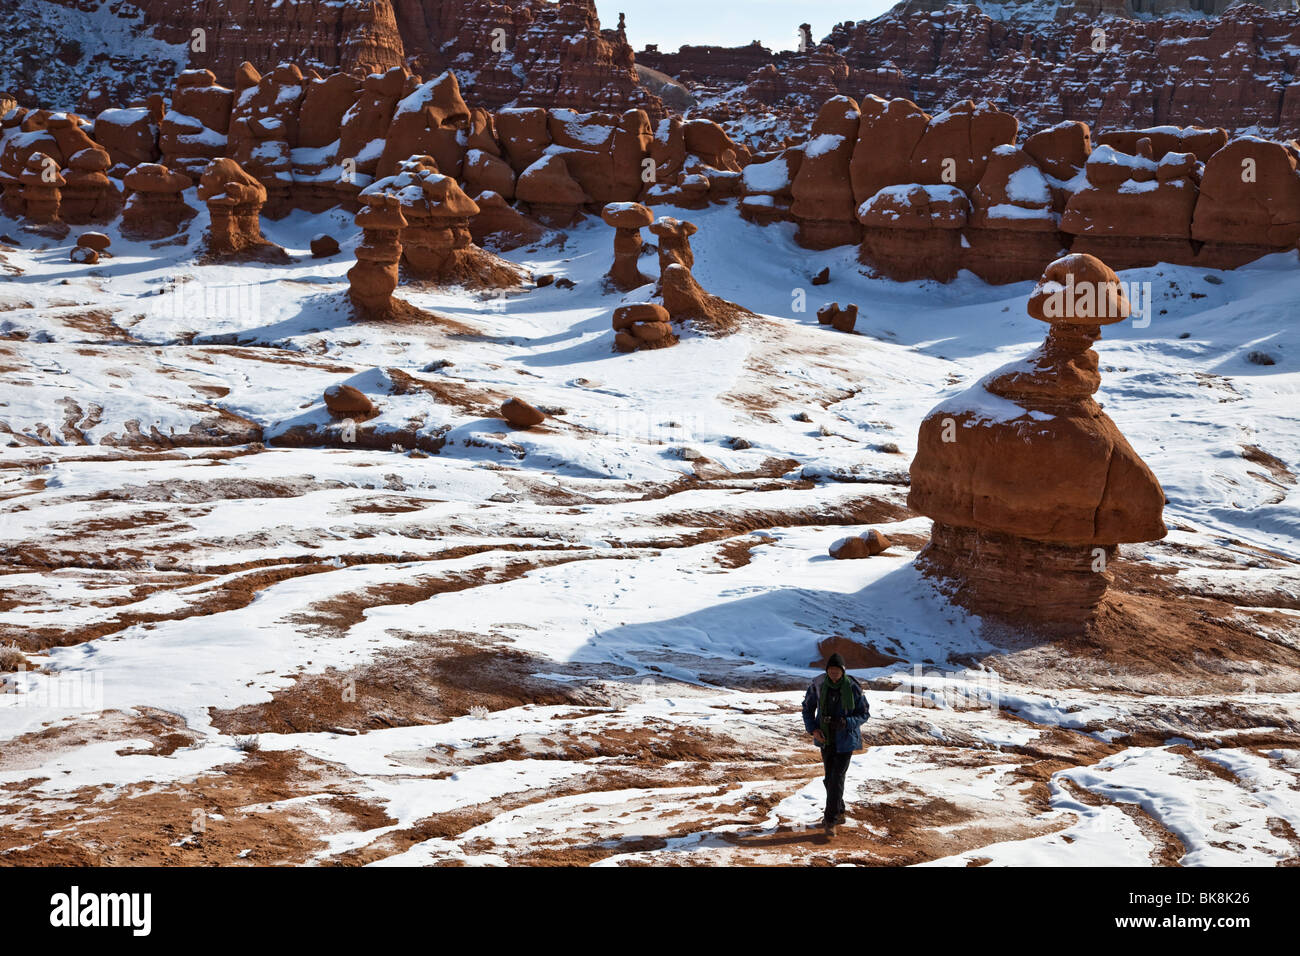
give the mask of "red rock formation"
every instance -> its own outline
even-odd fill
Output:
[[[1091,396],[1099,387],[1098,356],[1091,346],[1100,336],[1100,325],[1124,320],[1129,308],[1115,274],[1095,257],[1071,254],[1049,265],[1030,299],[1028,312],[1051,325],[1045,344],[1026,359],[995,371],[967,392],[944,401],[923,420],[911,472],[908,507],[934,520],[932,538],[917,564],[955,584],[954,600],[977,613],[1028,622],[1075,627],[1092,613],[1111,580],[1110,566],[1120,543],[1155,540],[1167,533],[1161,516],[1165,498],[1158,481]]]
[[[615,332],[614,348],[623,352],[669,347],[678,344],[678,338],[673,334],[670,322],[671,318],[667,309],[655,303],[639,303],[620,307],[614,311],[612,325]]]
[[[138,0],[138,5],[161,38],[188,48],[192,67],[211,69],[225,83],[233,83],[241,64],[248,62],[264,70],[286,60],[327,70],[356,70],[364,75],[403,64],[406,51],[395,17],[393,0],[372,0],[362,3],[332,3],[325,0],[281,0],[273,4],[237,0],[230,4],[192,3],[187,0]],[[192,49],[195,29],[203,30],[203,50]]]
[[[307,82],[298,66],[284,64],[262,77],[250,63],[244,63],[237,78],[235,99],[228,128],[226,155],[236,162],[267,189],[266,214],[275,219],[289,212],[294,181],[291,153],[298,146],[299,114],[306,94]]]
[[[334,384],[325,389],[323,396],[324,403],[331,415],[358,420],[364,420],[377,414],[377,410],[369,397],[355,387],[344,384]]]
[[[548,231],[537,221],[515,210],[499,193],[488,191],[478,194],[475,200],[480,212],[470,220],[470,232],[474,243],[480,246],[504,252],[539,241]]]
[[[1062,255],[1067,244],[1059,229],[1059,216],[1053,211],[1053,194],[1047,178],[1026,151],[1013,146],[994,147],[980,182],[971,195],[971,214],[963,234],[965,241],[961,264],[987,282],[998,284],[1029,280],[1039,276],[1046,265]]]
[[[803,147],[784,149],[773,158],[753,162],[745,167],[742,174],[742,199],[740,205],[741,214],[746,219],[761,225],[793,218],[790,210],[793,202],[792,186],[803,161]]]
[[[1091,153],[1086,168],[1087,186],[1070,197],[1061,221],[1061,231],[1075,236],[1070,247],[1072,251],[1107,257],[1119,269],[1145,267],[1160,262],[1191,264],[1195,255],[1191,240],[1191,223],[1201,168],[1191,153],[1168,153],[1158,161],[1152,159],[1149,141],[1140,140],[1141,155],[1123,154],[1108,146],[1100,146]]]
[[[479,207],[460,188],[454,179],[439,172],[433,157],[411,156],[399,164],[397,175],[378,180],[361,192],[362,198],[374,192],[390,192],[398,196],[407,226],[401,234],[403,257],[413,275],[441,283],[454,283],[477,287],[501,288],[519,284],[523,275],[517,267],[473,245],[468,221],[479,213]]]
[[[500,410],[503,418],[513,427],[521,429],[528,429],[542,423],[546,417],[544,413],[529,403],[514,397],[510,397],[503,403]]]
[[[1248,136],[1238,137],[1213,154],[1205,166],[1192,219],[1191,238],[1204,243],[1195,262],[1217,268],[1234,268],[1255,258],[1294,246],[1300,237],[1300,150],[1293,141],[1283,144]]]
[[[1015,143],[1019,124],[1014,116],[998,110],[986,101],[978,105],[969,99],[931,118],[911,155],[911,180],[919,183],[955,185],[966,192],[973,190],[984,174],[988,158],[996,146]]]
[[[1139,140],[1146,139],[1151,143],[1152,159],[1159,160],[1167,153],[1193,153],[1198,161],[1205,162],[1228,142],[1228,135],[1223,128],[1211,128],[1166,126],[1141,130],[1111,130],[1101,133],[1097,138],[1098,145],[1109,145],[1121,153],[1137,154]]]
[[[1023,149],[1035,162],[1047,179],[1052,195],[1054,213],[1063,213],[1070,195],[1080,187],[1085,166],[1092,150],[1091,133],[1087,124],[1078,122],[1063,122],[1027,136]]]
[[[414,91],[419,82],[399,67],[392,67],[381,75],[368,75],[363,81],[359,98],[346,112],[340,129],[337,156],[340,172],[335,188],[346,199],[355,199],[360,190],[370,184],[376,175],[396,106],[403,97]]]
[[[657,237],[658,255],[661,273],[673,264],[680,264],[690,271],[694,265],[694,257],[689,238],[698,231],[698,227],[688,221],[679,220],[672,217],[663,217],[649,226],[650,232]]]
[[[444,175],[455,177],[461,176],[465,148],[461,141],[470,126],[470,112],[463,99],[454,73],[446,72],[435,78],[417,86],[397,103],[392,120],[385,135],[385,144],[376,170],[379,177],[394,175],[402,162],[413,156],[431,155]]]
[[[520,174],[516,187],[516,197],[526,204],[531,214],[548,225],[563,227],[571,224],[578,216],[582,207],[591,202],[592,198],[569,172],[564,158],[557,155],[545,155],[528,167]]]
[[[821,249],[859,241],[861,233],[856,216],[850,165],[858,138],[860,114],[858,104],[848,97],[836,96],[824,105],[812,126],[799,170],[792,187],[793,203],[790,209],[798,224],[797,241],[807,248]]]
[[[119,177],[128,169],[143,163],[156,163],[161,155],[158,145],[159,127],[163,113],[162,97],[152,97],[151,107],[105,110],[96,117],[94,125],[94,139],[108,152],[115,175]]]
[[[399,262],[402,256],[401,233],[407,226],[396,192],[377,183],[359,196],[364,208],[355,217],[356,224],[363,230],[363,239],[355,251],[357,262],[347,274],[349,281],[349,297],[364,318],[383,319],[394,315],[397,304],[392,296],[399,283]]]
[[[947,282],[955,278],[960,267],[962,254],[962,229],[966,226],[969,213],[969,200],[956,186],[905,184],[883,188],[858,209],[858,219],[863,225],[859,260],[889,278],[900,281],[934,278]]]
[[[181,173],[169,171],[163,164],[138,164],[123,177],[123,184],[128,194],[122,217],[122,233],[132,239],[162,238],[175,234],[183,223],[197,214],[183,199],[183,191],[194,185],[189,177]]]
[[[735,330],[744,319],[753,315],[749,310],[705,291],[691,274],[695,258],[688,238],[699,230],[693,223],[665,216],[648,227],[657,238],[660,275],[655,292],[674,322],[690,321],[697,330],[712,335],[725,335]]]
[[[495,123],[504,155],[517,175],[541,159],[550,142],[549,118],[545,109],[535,108],[514,108],[501,110],[495,116]]]
[[[163,165],[197,179],[212,160],[225,155],[234,91],[218,84],[212,72],[207,70],[189,70],[177,77],[170,108],[163,116],[159,129],[159,144]]]
[[[52,157],[40,152],[34,152],[29,155],[17,178],[21,185],[20,196],[23,207],[23,215],[32,222],[38,224],[50,224],[58,221],[61,201],[61,190],[65,183],[57,161]]]
[[[265,187],[240,167],[233,159],[223,158],[212,161],[200,176],[197,197],[206,204],[211,218],[207,242],[208,253],[219,256],[261,253],[272,247],[262,235],[260,228],[260,211],[267,195]]]
[[[463,170],[463,178],[466,191],[473,196],[485,191],[493,192],[507,199],[514,199],[516,175],[510,166],[504,159],[480,149],[471,149],[466,153]]]
[[[853,332],[859,309],[856,304],[848,304],[842,310],[837,303],[830,303],[818,310],[817,319],[819,324],[828,325],[841,332]]]
[[[651,225],[655,215],[646,207],[638,203],[610,203],[603,208],[602,217],[606,224],[615,229],[614,258],[608,277],[615,287],[623,291],[628,291],[652,281],[639,271],[639,260],[642,247],[641,228]]]
[[[883,552],[892,546],[892,541],[874,528],[857,536],[842,538],[833,543],[828,550],[829,555],[833,558],[841,560],[846,559],[860,559],[874,556]]]
[[[850,173],[855,209],[885,187],[911,181],[911,159],[930,122],[930,116],[909,100],[900,98],[888,100],[872,95],[862,99],[859,132],[851,160]]]

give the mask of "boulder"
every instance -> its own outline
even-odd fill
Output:
[[[378,413],[371,399],[355,387],[344,384],[336,384],[328,387],[324,392],[323,398],[328,411],[333,415],[348,418],[368,418]]]
[[[521,429],[527,429],[540,424],[547,418],[540,410],[527,402],[511,396],[502,405],[500,411],[502,416],[511,426]]]
[[[817,311],[817,319],[819,324],[828,325],[841,332],[853,332],[858,314],[858,305],[849,303],[845,308],[841,309],[837,303],[829,303]]]

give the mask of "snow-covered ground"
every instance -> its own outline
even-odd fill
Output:
[[[1024,314],[1030,285],[893,283],[864,276],[851,248],[812,253],[795,246],[792,227],[746,225],[730,202],[701,211],[658,209],[697,223],[695,275],[706,289],[760,313],[732,336],[685,332],[678,347],[626,355],[612,352],[611,310],[652,291],[608,292],[613,232],[593,217],[557,241],[508,254],[530,270],[575,281],[501,295],[403,285],[398,296],[440,318],[435,322],[354,323],[344,297],[357,231],[343,211],[262,223],[295,258],[289,266],[199,264],[203,212],[182,244],[128,242],[111,229],[113,257],[89,268],[68,262],[70,245],[0,221],[16,248],[0,253],[0,444],[0,633],[28,652],[0,705],[0,861],[601,863],[1276,864],[1300,853],[1300,513],[1297,509],[1300,263],[1288,253],[1226,273],[1166,266],[1123,274],[1151,286],[1151,316],[1104,330],[1100,400],[1166,488],[1168,539],[1125,549],[1120,649],[1060,646],[993,629],[954,607],[911,565],[929,526],[904,508],[918,422],[941,399],[1040,343],[1046,328]],[[849,775],[850,822],[832,844],[803,829],[821,816],[821,763],[798,718],[802,692],[827,648],[856,649],[873,716]],[[338,382],[366,391],[381,410],[346,442],[321,393]],[[827,546],[873,526],[896,541],[884,556],[835,562]],[[511,431],[496,410],[511,395],[551,410],[543,428]],[[817,325],[815,311],[829,300],[861,306],[856,336]],[[308,240],[323,231],[341,240],[340,256],[310,259]]]

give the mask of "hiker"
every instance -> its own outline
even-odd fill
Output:
[[[825,772],[824,780],[827,796],[823,827],[829,835],[833,835],[835,826],[845,821],[843,793],[847,771],[852,754],[861,747],[860,727],[870,716],[866,698],[857,680],[847,674],[841,654],[835,653],[828,659],[824,673],[813,680],[806,693],[803,705],[803,720],[807,730],[821,749]]]

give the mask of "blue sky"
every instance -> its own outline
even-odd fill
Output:
[[[743,0],[596,0],[602,27],[613,28],[617,24],[619,11],[626,13],[629,43],[638,51],[648,43],[659,43],[661,51],[675,50],[684,43],[736,46],[756,39],[775,50],[795,48],[799,23],[810,22],[814,40],[820,39],[838,22],[873,18],[893,6],[896,0]]]

